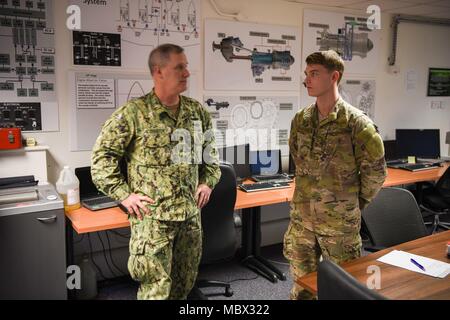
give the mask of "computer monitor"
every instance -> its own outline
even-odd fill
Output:
[[[281,150],[278,149],[274,150],[270,150],[250,151],[250,166],[252,175],[271,175],[279,173],[282,173],[281,162]]]
[[[440,134],[439,129],[396,129],[396,149],[397,157],[401,158],[405,158],[409,156],[415,156],[419,158],[425,158],[436,159],[440,158]]]
[[[385,153],[385,160],[389,161],[390,160],[395,160],[399,158],[397,155],[396,148],[396,140],[385,140],[383,141]]]
[[[238,180],[248,178],[251,176],[250,162],[249,158],[250,152],[250,148],[249,144],[245,144],[239,145],[225,147],[219,149],[219,156],[220,160],[231,163],[232,164],[236,174],[236,177]]]

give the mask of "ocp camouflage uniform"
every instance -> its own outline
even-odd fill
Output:
[[[93,149],[91,170],[94,183],[101,191],[115,199],[122,201],[132,193],[150,197],[156,203],[146,205],[151,212],[143,217],[142,221],[130,215],[131,235],[129,247],[130,253],[128,268],[133,279],[139,282],[138,299],[185,299],[192,288],[197,275],[201,252],[202,240],[200,212],[196,205],[195,194],[198,184],[207,184],[212,190],[220,177],[220,170],[218,164],[218,154],[215,147],[213,134],[203,139],[203,133],[212,128],[210,115],[197,101],[181,95],[178,116],[171,115],[153,91],[145,96],[132,100],[114,112],[104,125]],[[123,179],[118,164],[122,157],[126,157],[128,174],[128,183]],[[201,156],[205,148],[212,162],[201,164]],[[200,141],[199,148],[192,148],[190,144],[195,140]],[[184,161],[175,162],[174,154]],[[177,136],[179,132],[188,134],[181,138]]]
[[[375,125],[366,115],[339,98],[332,112],[319,123],[318,110],[314,104],[298,112],[292,122],[289,142],[290,150],[296,165],[295,181],[296,185],[291,206],[291,220],[284,238],[284,255],[290,262],[294,283],[291,293],[291,299],[303,299],[314,297],[296,283],[295,279],[316,270],[320,256],[338,263],[360,257],[361,239],[359,234],[361,223],[361,210],[372,200],[383,185],[386,175],[386,168],[383,143]]]

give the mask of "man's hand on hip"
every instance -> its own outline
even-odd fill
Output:
[[[195,194],[195,198],[197,202],[197,206],[200,210],[201,209],[208,203],[212,190],[205,184],[200,184],[197,188],[197,190]]]
[[[136,217],[140,220],[144,219],[143,218],[139,209],[140,207],[145,214],[149,214],[149,210],[146,206],[146,202],[152,204],[156,201],[146,196],[139,195],[134,193],[132,193],[124,200],[121,203],[128,211],[131,215]]]

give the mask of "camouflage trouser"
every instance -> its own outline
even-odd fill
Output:
[[[321,257],[339,263],[360,257],[361,253],[360,220],[360,214],[359,207],[355,206],[353,210],[349,210],[339,205],[334,205],[330,206],[329,203],[319,202],[306,202],[292,204],[291,221],[284,237],[284,255],[290,262],[290,270],[294,280],[294,284],[290,293],[290,298],[294,300],[315,298],[314,296],[296,283],[296,279],[316,270]],[[341,216],[341,221],[339,225],[334,218]],[[349,202],[358,202],[357,198]],[[331,223],[325,217],[330,217]]]
[[[142,222],[132,218],[131,224],[130,255],[128,262],[128,267],[131,277],[140,283],[137,295],[138,300],[149,299],[186,299],[196,280],[202,249],[202,236],[200,216],[198,214],[184,221],[163,221],[152,219],[147,215]]]

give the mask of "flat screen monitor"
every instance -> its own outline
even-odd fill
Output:
[[[399,158],[397,155],[396,150],[396,140],[385,140],[383,141],[385,153],[385,158],[387,161],[391,160],[395,160]]]
[[[440,133],[439,129],[396,129],[396,153],[399,158],[405,158],[409,156],[415,156],[419,158],[425,158],[436,159],[440,158]]]
[[[278,149],[274,150],[270,150],[250,151],[250,161],[251,173],[254,175],[271,175],[279,173],[282,173],[281,162],[281,150]]]
[[[249,159],[250,152],[250,148],[249,144],[230,146],[223,148],[219,148],[219,156],[220,160],[228,162],[232,164],[236,174],[236,177],[238,180],[247,178],[251,176],[250,162]]]
[[[450,96],[450,69],[440,68],[429,68],[428,81],[427,96]]]

